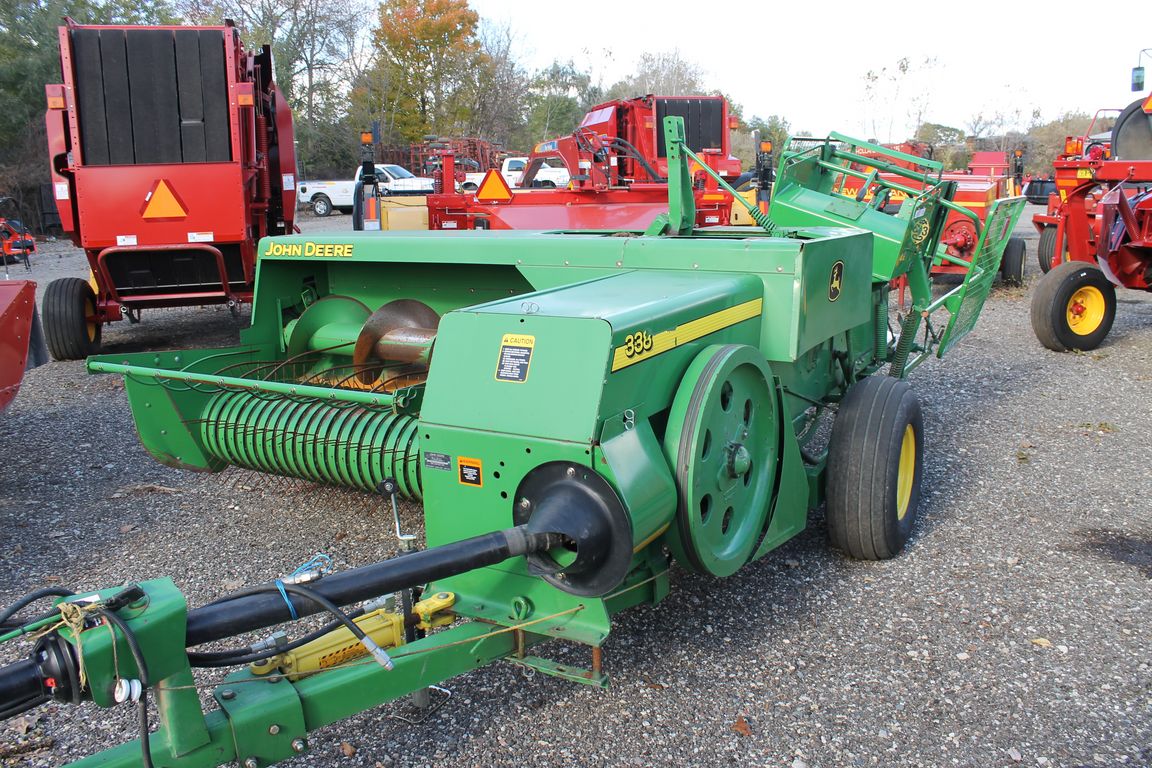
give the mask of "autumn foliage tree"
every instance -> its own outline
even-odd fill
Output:
[[[477,35],[479,16],[469,8],[466,0],[384,0],[379,7],[379,26],[374,36],[378,59],[370,76],[379,82],[381,103],[372,105],[385,131],[384,141],[413,141],[428,133],[450,134],[468,119],[462,112],[460,95],[469,80],[465,73],[481,55]]]

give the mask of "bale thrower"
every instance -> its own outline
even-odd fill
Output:
[[[27,657],[0,669],[0,713],[8,717],[49,700],[110,706],[158,695],[161,729],[147,736],[147,706],[140,705],[143,739],[79,762],[85,766],[209,766],[232,760],[256,768],[306,751],[309,731],[502,658],[587,685],[606,685],[600,652],[616,612],[667,597],[671,562],[701,573],[727,577],[803,531],[808,509],[826,501],[832,543],[856,558],[890,558],[902,551],[916,519],[925,456],[920,406],[904,376],[932,354],[942,355],[974,326],[1023,200],[999,201],[990,214],[972,270],[945,294],[934,294],[929,273],[951,186],[925,178],[897,217],[835,192],[840,175],[860,173],[875,183],[879,173],[855,170],[864,143],[838,136],[785,153],[769,217],[749,206],[761,228],[695,228],[694,198],[682,120],[665,120],[669,159],[669,210],[645,231],[353,234],[263,239],[252,322],[237,348],[92,357],[90,371],[122,373],[143,443],[163,463],[206,471],[230,465],[423,500],[427,549],[321,578],[316,571],[246,589],[192,610],[170,579],[61,599],[58,607],[10,634],[50,627]],[[321,632],[212,653],[194,647],[323,611],[335,620]],[[545,640],[563,640],[592,649],[587,670],[557,663],[531,653]],[[217,709],[203,713],[191,668],[244,665],[214,689]],[[912,311],[890,326],[889,283],[907,275]],[[835,411],[829,439],[817,426]],[[398,612],[382,603],[399,591]]]

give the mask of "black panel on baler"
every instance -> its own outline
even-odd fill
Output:
[[[136,164],[181,163],[179,103],[177,93],[175,49],[172,31],[143,29],[130,31],[127,37],[128,57],[131,87],[131,108]]]
[[[231,135],[229,119],[229,98],[223,34],[219,30],[97,29],[78,28],[71,32],[83,161],[85,165],[177,163],[186,162],[226,162],[231,160]]]
[[[98,30],[80,30],[72,31],[72,56],[76,82],[76,97],[81,136],[81,151],[85,164],[103,165],[109,163],[108,131],[105,117],[104,88],[102,72],[100,39]]]
[[[175,34],[175,44],[180,116],[180,135],[184,162],[203,162],[206,158],[204,122],[203,90],[201,74],[200,43],[199,33],[194,30],[177,30]]]
[[[109,164],[134,164],[133,134],[131,116],[130,81],[127,56],[125,30],[102,30],[100,34],[104,89],[103,97],[105,114],[108,130]]]
[[[231,160],[231,143],[228,99],[229,99],[223,36],[218,32],[200,31],[200,59],[203,99],[203,112],[206,152],[206,159],[211,162],[226,162]],[[225,34],[236,35],[233,30]]]
[[[659,157],[666,157],[666,149],[663,130],[663,121],[666,116],[679,116],[684,118],[685,124],[686,141],[689,149],[697,153],[706,148],[719,148],[723,146],[723,132],[727,129],[723,124],[723,102],[718,99],[656,99],[657,153]]]

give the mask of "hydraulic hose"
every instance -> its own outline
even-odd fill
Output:
[[[45,597],[70,597],[76,595],[73,591],[65,588],[57,587],[47,587],[32,592],[22,597],[12,604],[0,611],[0,628],[8,628],[12,626],[20,626],[36,619],[25,621],[14,620],[13,617],[23,608]]]
[[[192,667],[220,667],[233,666],[260,661],[279,654],[295,650],[325,635],[341,626],[342,621],[332,621],[316,630],[283,645],[255,651],[250,647],[208,652],[189,652],[188,656]],[[347,618],[356,619],[365,613],[362,607],[346,612]]]

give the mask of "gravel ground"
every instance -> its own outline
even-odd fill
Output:
[[[314,734],[309,755],[287,763],[296,766],[576,766],[741,764],[801,768],[852,766],[1152,766],[1152,658],[1148,618],[1152,603],[1152,487],[1147,436],[1152,426],[1152,300],[1123,291],[1116,325],[1105,345],[1092,354],[1055,354],[1040,348],[1028,324],[1028,289],[996,289],[976,330],[946,360],[929,362],[911,377],[925,409],[928,450],[921,521],[908,552],[889,563],[852,562],[827,547],[822,512],[814,513],[807,533],[725,581],[676,571],[670,599],[620,616],[603,652],[612,688],[594,690],[496,664],[449,682],[455,697],[426,724],[415,728],[389,718],[389,705]],[[0,482],[0,605],[46,583],[86,589],[168,574],[197,606],[224,591],[289,570],[320,549],[344,567],[393,555],[387,510],[370,497],[232,470],[211,477],[169,470],[151,460],[137,441],[119,377],[85,375],[82,363],[53,363],[30,372],[16,402],[0,419],[6,467]],[[59,765],[134,736],[132,712],[49,706],[22,720],[0,724],[0,744],[9,743],[12,765]],[[240,323],[223,310],[146,312],[143,324],[105,329],[109,350],[234,344]],[[42,281],[85,270],[79,252],[60,244],[43,247],[31,276]],[[350,228],[350,218],[303,219],[304,231]],[[1019,229],[1029,237],[1029,280],[1037,277],[1030,205]],[[404,509],[406,526],[419,527],[419,509]]]

